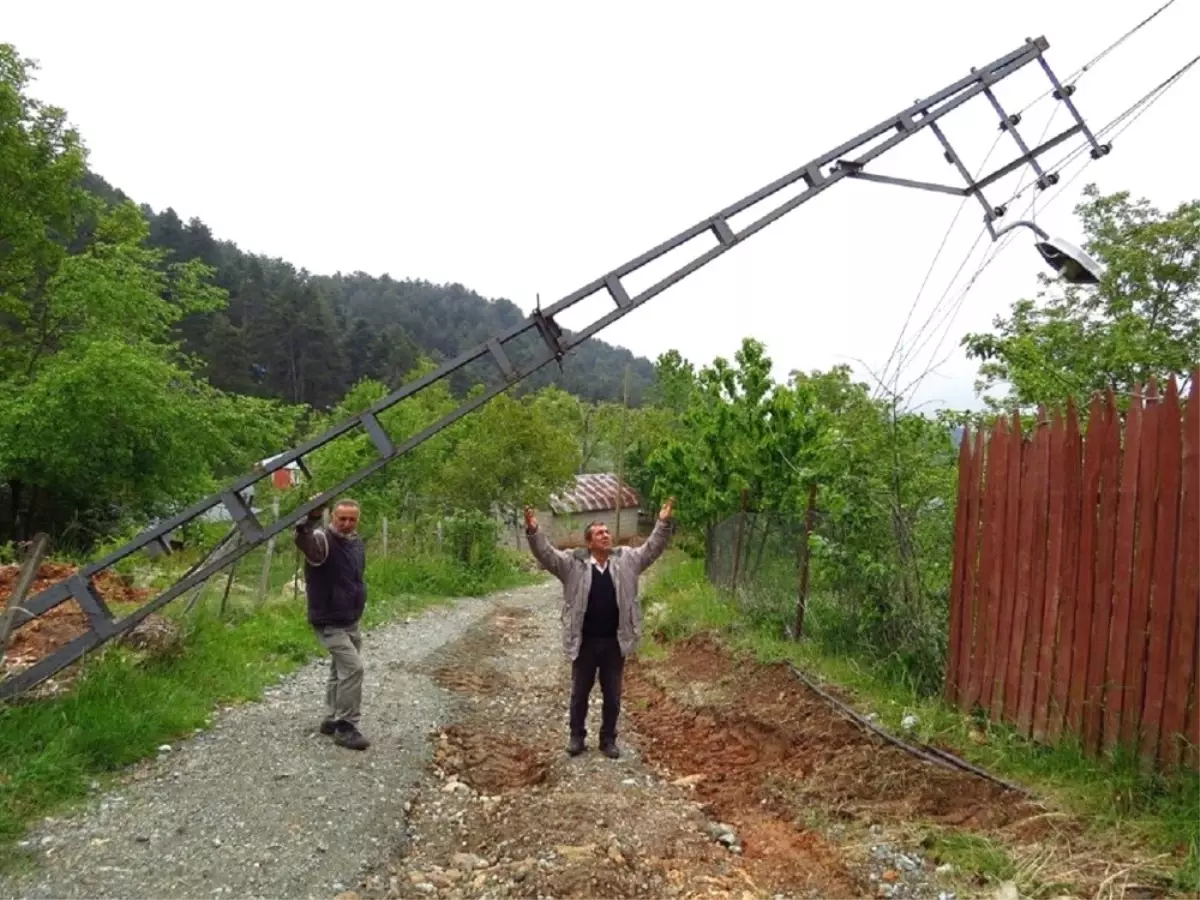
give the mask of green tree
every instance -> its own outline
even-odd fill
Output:
[[[745,544],[742,572],[753,569],[748,613],[775,628],[791,621],[795,584],[794,564],[810,487],[817,487],[817,529],[809,544],[813,559],[812,586],[819,612],[811,620],[813,638],[832,650],[886,663],[928,691],[939,685],[944,649],[956,462],[947,429],[940,423],[880,401],[844,365],[825,372],[795,373],[785,385],[771,381],[771,362],[760,343],[747,338],[731,363],[719,358],[693,375],[676,355],[659,358],[670,377],[659,377],[660,388],[674,391],[676,409],[658,410],[665,423],[642,471],[654,497],[676,494],[681,524],[713,541],[729,542],[730,530],[713,528],[739,511],[743,490],[750,511],[765,514]],[[708,547],[728,558],[732,546]]]
[[[543,505],[552,493],[567,485],[578,468],[579,450],[573,436],[557,422],[541,414],[546,408],[530,398],[520,399],[501,393],[456,430],[452,452],[441,473],[440,482],[445,500],[455,508],[485,512],[500,511],[511,515],[523,505]]]
[[[1069,396],[1082,397],[1108,388],[1126,394],[1150,378],[1185,377],[1200,359],[1200,199],[1183,203],[1165,214],[1144,199],[1133,201],[1127,191],[1103,195],[1091,184],[1076,211],[1086,236],[1085,249],[1105,265],[1106,273],[1097,288],[1073,286],[1043,276],[1038,298],[1017,300],[1007,316],[996,317],[992,332],[968,334],[963,340],[968,356],[980,361],[978,388],[991,409],[1060,404]],[[1007,397],[993,393],[1000,386],[1008,386]]]
[[[122,524],[166,512],[289,441],[297,411],[218,392],[193,374],[195,363],[177,345],[177,327],[186,317],[216,312],[225,303],[224,293],[209,282],[211,270],[198,260],[168,261],[166,251],[147,247],[149,225],[134,205],[125,200],[104,208],[82,189],[87,152],[61,110],[39,104],[26,94],[34,66],[5,44],[0,49],[0,250],[0,434],[0,540],[24,537],[37,528],[85,546]]]
[[[79,182],[85,170],[86,154],[77,132],[67,124],[64,110],[37,102],[26,93],[37,65],[19,56],[11,44],[0,44],[0,313],[0,378],[26,373],[53,315],[46,293],[48,274],[57,271],[80,227],[94,207]]]

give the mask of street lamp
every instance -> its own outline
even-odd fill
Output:
[[[1046,262],[1068,283],[1084,285],[1097,285],[1103,276],[1103,267],[1081,248],[1061,238],[1051,238],[1048,233],[1035,223],[1025,220],[1020,220],[994,232],[993,240],[1018,227],[1026,227],[1033,231],[1040,239],[1034,246]]]

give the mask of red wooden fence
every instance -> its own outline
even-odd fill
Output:
[[[1182,404],[1174,377],[1160,397],[1155,382],[1131,398],[1122,416],[1112,394],[1092,397],[1084,434],[1073,403],[1064,414],[1039,411],[1036,423],[1001,416],[988,431],[965,435],[960,450],[956,535],[950,609],[950,635],[945,698],[966,711],[977,706],[1035,740],[1050,743],[1072,735],[1093,755],[1122,745],[1166,766],[1200,767],[1197,668],[1200,639],[1200,369],[1196,370],[1187,402]]]

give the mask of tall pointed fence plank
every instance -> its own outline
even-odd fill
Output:
[[[1099,490],[1092,608],[1087,667],[1083,689],[1083,738],[1085,749],[1094,754],[1100,747],[1112,614],[1114,554],[1121,454],[1120,437],[1120,424],[1114,396],[1111,390],[1106,393],[1103,405],[1104,420],[1099,447]]]
[[[1163,747],[1161,755],[1165,766],[1172,769],[1185,760],[1187,741],[1197,743],[1197,735],[1188,733],[1187,717],[1189,700],[1197,674],[1197,627],[1200,622],[1200,368],[1191,376],[1191,390],[1184,409],[1180,499],[1175,576],[1174,616],[1171,625],[1167,687],[1162,716]]]
[[[1047,489],[1049,474],[1051,435],[1050,421],[1044,408],[1040,408],[1033,434],[1030,471],[1031,491],[1028,504],[1032,521],[1029,540],[1025,545],[1032,558],[1030,565],[1029,599],[1027,610],[1020,618],[1024,629],[1021,645],[1027,647],[1026,656],[1020,670],[1016,724],[1018,731],[1027,737],[1031,734],[1034,715],[1034,705],[1041,655],[1045,598],[1045,585],[1049,547],[1047,536],[1049,505],[1049,493]]]
[[[995,421],[989,431],[980,428],[976,441],[983,439],[984,453],[979,462],[979,548],[974,585],[976,600],[974,607],[974,635],[971,645],[971,668],[967,671],[966,694],[959,697],[959,708],[969,711],[978,705],[983,686],[983,674],[988,656],[988,616],[991,576],[991,560],[994,555],[994,519],[996,515],[994,495],[996,488],[996,434],[1001,422]]]
[[[1200,769],[1200,645],[1195,650],[1192,667],[1195,681],[1192,694],[1192,712],[1189,716],[1188,727],[1187,750],[1184,754],[1184,762],[1191,768]],[[1192,383],[1188,392],[1188,404],[1189,408],[1196,400],[1196,406],[1200,406],[1200,368],[1196,368],[1192,375]],[[1192,502],[1200,504],[1200,497]],[[1189,427],[1188,434],[1192,433]]]
[[[981,661],[979,645],[982,628],[980,624],[979,557],[983,526],[981,520],[985,444],[983,430],[976,433],[972,451],[969,489],[965,551],[967,564],[965,570],[963,600],[963,616],[960,637],[963,649],[958,660],[959,708],[967,711],[975,700],[969,696],[969,687],[972,673]]]
[[[1158,401],[1156,383],[1152,379],[1146,389],[1146,401],[1142,422],[1142,445],[1139,463],[1138,487],[1137,540],[1135,555],[1121,720],[1121,743],[1131,747],[1137,747],[1143,699],[1150,589],[1156,521],[1156,473],[1161,405]]]
[[[1157,759],[1168,670],[1168,656],[1173,609],[1181,458],[1181,433],[1177,382],[1173,375],[1169,380],[1160,413],[1158,460],[1158,496],[1147,648],[1145,695],[1143,705],[1140,750],[1143,758]]]
[[[1063,534],[1062,568],[1060,572],[1061,591],[1056,628],[1057,634],[1057,649],[1053,674],[1051,700],[1047,726],[1048,741],[1057,742],[1061,736],[1068,706],[1068,694],[1073,652],[1076,586],[1078,573],[1082,491],[1082,449],[1078,417],[1073,400],[1069,400],[1065,422],[1064,479],[1066,492],[1062,524]]]
[[[1028,623],[1034,555],[1033,536],[1037,476],[1035,447],[1038,433],[1038,425],[1035,419],[1028,439],[1022,443],[1022,462],[1020,484],[1020,500],[1017,537],[1014,554],[1016,558],[1017,574],[1013,594],[1013,616],[1009,651],[1006,666],[1003,705],[1003,717],[1010,722],[1017,719],[1027,642]]]
[[[1036,741],[1046,740],[1051,701],[1051,688],[1053,681],[1057,627],[1062,590],[1063,555],[1065,530],[1064,525],[1067,491],[1067,473],[1066,426],[1063,417],[1055,410],[1050,431],[1049,466],[1049,505],[1047,519],[1048,545],[1047,567],[1041,628],[1042,635],[1036,672],[1037,678],[1034,701],[1033,736]]]
[[[970,435],[964,434],[959,447],[957,492],[955,523],[955,539],[949,602],[949,639],[946,674],[944,681],[944,698],[948,704],[955,705],[958,701],[960,660],[963,650],[963,633],[965,583],[973,566],[973,560],[969,560],[966,552],[967,534],[973,524],[969,518],[968,511],[972,465]]]
[[[971,703],[990,709],[995,668],[995,637],[999,627],[999,611],[1001,591],[1001,569],[1004,534],[1005,499],[1004,487],[1007,473],[1008,429],[1007,421],[1002,417],[997,417],[988,443],[985,523],[984,545],[981,552],[980,582],[984,590],[981,608],[981,638],[982,666],[977,665],[973,673],[970,691]]]
[[[1098,394],[1092,398],[1084,447],[1083,491],[1081,506],[1081,522],[1075,603],[1075,622],[1073,630],[1067,725],[1071,733],[1078,734],[1082,732],[1085,690],[1090,654],[1090,639],[1093,614],[1098,505],[1105,425],[1103,408]]]
[[[996,634],[996,648],[990,709],[995,716],[1003,713],[1008,661],[1011,646],[1020,552],[1019,537],[1023,443],[1022,424],[1019,413],[1013,413],[1006,460],[1007,474],[1004,486],[1005,500],[1004,541],[1001,559],[1002,571],[998,630]]]
[[[1104,702],[1103,747],[1112,750],[1119,742],[1126,672],[1133,587],[1132,583],[1135,543],[1139,463],[1143,431],[1143,410],[1142,389],[1136,386],[1126,418],[1124,453],[1122,457],[1115,539],[1112,614],[1109,654],[1109,682]]]

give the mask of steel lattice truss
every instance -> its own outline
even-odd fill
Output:
[[[142,619],[287,529],[309,514],[548,364],[561,361],[566,353],[761,230],[847,177],[979,199],[989,231],[1006,210],[990,205],[983,192],[1001,178],[1029,164],[1041,190],[1057,182],[1058,174],[1044,171],[1038,160],[1042,153],[1081,133],[1090,144],[1093,158],[1106,154],[1109,148],[1099,144],[1070,99],[1074,86],[1062,86],[1043,56],[1049,44],[1039,37],[962,78],[585,285],[521,322],[388,395],[365,411],[309,441],[273,458],[269,463],[148,530],[115,551],[27,601],[22,624],[73,598],[89,617],[90,630],[27,669],[0,683],[0,699],[9,698],[43,681],[98,646],[134,628]],[[237,540],[225,544],[158,596],[122,618],[115,618],[93,584],[92,577],[138,551],[165,552],[169,535],[192,520],[223,508],[235,524]],[[294,462],[307,471],[305,457],[333,441],[356,432],[368,434],[378,457],[339,483],[269,524],[260,522],[243,495],[258,482]],[[501,376],[496,384],[422,430],[397,440],[378,419],[381,413],[480,360],[489,360]],[[989,102],[1018,149],[1018,157],[975,181],[938,123],[944,116],[981,95]],[[992,89],[996,84],[1031,63],[1039,63],[1050,82],[1054,97],[1069,110],[1073,124],[1031,149],[1019,133],[1020,116],[1007,113]],[[960,187],[916,181],[868,171],[867,167],[890,150],[928,128],[964,181]],[[695,244],[698,250],[691,259],[632,297],[623,280],[671,252]],[[578,332],[565,333],[554,318],[589,297],[604,293],[614,307]],[[516,365],[505,348],[526,335],[537,335],[539,353],[525,366]],[[764,211],[739,230],[730,223],[734,216],[759,209]],[[777,195],[793,186],[804,189],[784,200]],[[699,242],[709,245],[714,236],[717,243],[700,252]]]

